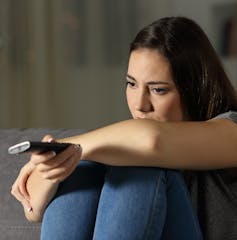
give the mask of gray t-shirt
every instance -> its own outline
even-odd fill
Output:
[[[196,210],[205,240],[237,240],[237,169],[225,169],[202,171],[189,171],[184,174],[191,196],[195,210]],[[215,118],[223,118],[228,119],[237,123],[237,112],[231,111],[219,115]]]
[[[223,113],[215,117],[214,119],[221,118],[229,119],[230,120],[235,122],[236,124],[237,122],[237,112],[235,111],[230,111]]]

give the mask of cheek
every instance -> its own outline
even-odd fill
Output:
[[[158,111],[160,115],[160,119],[163,121],[182,121],[183,119],[183,111],[181,107],[180,99],[176,97],[172,97],[168,99],[167,98],[164,102],[160,102],[159,106],[157,106],[157,111]]]
[[[171,103],[169,107],[169,110],[170,116],[169,116],[171,121],[182,121],[183,119],[183,112],[179,98],[177,101],[177,99]]]

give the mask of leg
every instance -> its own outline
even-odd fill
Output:
[[[162,237],[162,239],[166,240],[173,239],[179,240],[188,239],[202,239],[201,232],[197,217],[194,211],[191,203],[190,196],[185,183],[181,174],[177,171],[167,170],[167,213],[166,220]]]
[[[164,170],[157,168],[111,167],[110,173],[106,177],[105,183],[102,192],[99,205],[94,235],[94,240],[105,240],[110,239],[117,240],[139,240],[176,239],[201,239],[199,227],[193,211],[191,205],[189,197],[187,193],[185,184],[182,180],[182,176],[177,172]],[[168,234],[170,231],[174,231],[174,234]],[[187,226],[189,229],[187,232]]]
[[[87,240],[92,239],[94,228],[97,209],[102,186],[103,186],[105,173],[105,166],[87,161],[81,161],[81,162],[75,171],[63,182],[61,184],[55,197],[46,210],[42,223],[41,240],[63,240],[67,239],[74,240],[74,239]]]
[[[122,167],[111,167],[109,172],[107,172],[105,183],[101,195],[97,216],[95,230],[93,240],[130,240],[159,239],[162,233],[166,215],[166,202],[165,171],[157,168]]]

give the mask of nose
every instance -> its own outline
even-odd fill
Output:
[[[139,111],[144,113],[152,111],[153,107],[151,102],[150,99],[149,93],[148,93],[145,91],[141,91],[139,95],[138,94],[137,99],[135,107],[136,111]]]

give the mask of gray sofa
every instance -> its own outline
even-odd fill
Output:
[[[30,223],[25,219],[22,207],[10,194],[11,187],[22,165],[28,160],[29,156],[24,154],[20,155],[9,155],[7,151],[8,147],[19,142],[27,140],[40,140],[44,135],[49,134],[53,135],[56,138],[62,138],[64,137],[82,133],[83,131],[79,129],[0,129],[0,197],[0,240],[38,240],[40,235],[40,229],[41,225],[38,223]]]

